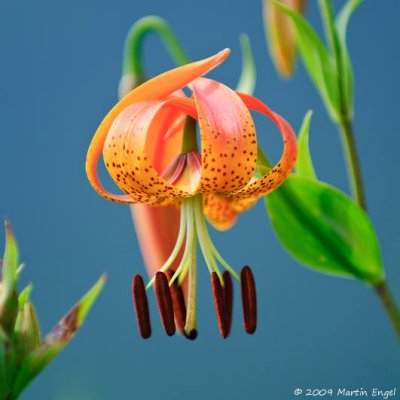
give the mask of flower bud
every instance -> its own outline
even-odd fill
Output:
[[[14,339],[16,353],[20,359],[24,358],[34,349],[39,345],[41,338],[40,329],[38,319],[33,305],[27,300],[19,310],[16,321],[14,330],[15,340]]]
[[[295,63],[297,45],[295,28],[290,18],[277,8],[274,3],[269,0],[263,0],[263,10],[264,22],[270,54],[277,70],[283,77],[288,78],[292,75]],[[281,3],[293,9],[302,14],[304,13],[306,6],[306,0],[277,0]]]

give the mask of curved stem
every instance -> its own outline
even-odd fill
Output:
[[[123,61],[123,75],[131,73],[132,75],[144,77],[144,73],[142,59],[142,50],[144,38],[148,33],[155,32],[159,35],[171,56],[177,65],[182,65],[188,63],[189,60],[183,48],[167,22],[162,18],[155,16],[149,16],[141,19],[134,24],[128,33],[125,41]]]
[[[381,301],[383,306],[398,337],[400,338],[400,310],[397,305],[395,300],[386,282],[384,281],[374,287],[376,293]]]

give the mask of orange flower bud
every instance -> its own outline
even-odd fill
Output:
[[[270,54],[277,70],[283,77],[288,78],[292,75],[294,68],[296,56],[296,39],[295,28],[290,18],[281,11],[269,0],[263,0],[263,9],[264,23]],[[283,4],[303,14],[306,7],[306,0],[278,0]]]

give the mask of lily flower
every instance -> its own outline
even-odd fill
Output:
[[[254,333],[256,325],[255,283],[249,266],[242,269],[241,278],[215,248],[208,232],[206,220],[217,229],[226,230],[234,224],[238,214],[250,208],[258,198],[267,194],[282,184],[295,165],[297,150],[295,134],[288,123],[255,97],[234,91],[221,83],[202,76],[223,62],[229,54],[228,48],[211,57],[173,69],[151,79],[131,91],[114,106],[101,123],[89,147],[86,164],[87,176],[94,189],[108,200],[128,204],[145,204],[154,207],[176,206],[180,211],[180,227],[175,245],[169,257],[150,281],[147,288],[154,284],[159,310],[166,334],[175,334],[175,322],[189,339],[197,337],[196,310],[197,243],[200,248],[211,276],[211,281],[218,322],[222,337],[229,335],[232,307],[232,290],[231,275],[241,281],[245,332]],[[260,177],[256,170],[258,148],[256,132],[250,110],[261,112],[276,124],[283,138],[283,153],[277,165]],[[140,334],[144,337],[150,336],[151,331],[145,287],[142,278],[137,275],[133,281],[133,292]],[[113,194],[104,188],[97,175],[97,165],[101,154],[109,174],[124,194]],[[187,276],[188,282],[186,302],[180,286]],[[186,85],[192,92],[192,97],[186,97],[182,90]],[[171,266],[178,257],[180,261],[176,270],[172,271]],[[200,131],[200,147],[197,142],[196,123]]]

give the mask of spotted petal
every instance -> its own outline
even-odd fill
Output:
[[[98,160],[102,152],[109,130],[117,116],[125,109],[135,103],[143,101],[159,100],[167,98],[171,94],[212,69],[224,61],[229,53],[229,49],[225,49],[214,56],[203,60],[185,65],[166,72],[148,81],[136,88],[117,103],[107,115],[99,127],[89,147],[86,163],[86,170],[88,178],[95,190],[100,194],[110,200],[127,203],[132,203],[138,200],[126,195],[115,195],[107,191],[101,184],[97,175],[97,166]]]
[[[245,199],[230,197],[226,197],[220,194],[214,193],[206,193],[203,197],[203,205],[204,213],[210,223],[217,229],[222,231],[230,229],[235,223],[239,213],[246,211],[256,203],[256,200],[251,198],[243,198]]]
[[[249,184],[245,187],[233,193],[228,195],[237,198],[257,198],[267,194],[275,189],[283,183],[290,173],[295,165],[297,157],[297,147],[296,136],[288,122],[279,115],[275,113],[259,100],[252,96],[241,93],[237,93],[249,109],[260,112],[269,117],[278,127],[283,139],[284,144],[283,153],[278,163],[266,174],[262,177]]]
[[[238,190],[247,184],[253,175],[256,163],[257,147],[256,135],[253,121],[249,111],[238,95],[228,87],[218,82],[204,78],[198,78],[191,85],[196,103],[200,128],[202,159],[202,174],[200,192],[230,192]]]
[[[154,143],[161,133],[159,129],[163,126],[159,122],[159,116],[164,117],[162,113],[163,107],[183,105],[192,116],[196,118],[196,112],[193,100],[188,98],[181,98],[177,97],[162,101],[144,101],[133,104],[125,108],[117,117],[109,130],[104,146],[103,157],[110,175],[121,189],[137,202],[149,204],[163,204],[170,199],[193,196],[196,186],[189,192],[189,185],[170,184],[166,179],[162,178],[159,172],[155,169],[150,160],[147,151],[148,145]]]

